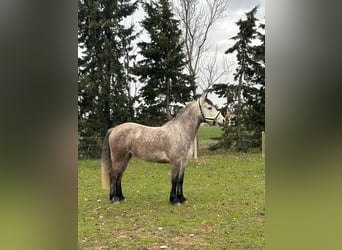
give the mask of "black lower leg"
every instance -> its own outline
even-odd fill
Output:
[[[114,181],[112,184],[111,182],[110,189],[110,194],[109,198],[112,203],[115,203],[119,201],[120,200],[118,196],[117,195],[117,191],[116,184]]]
[[[170,196],[170,202],[171,204],[175,204],[179,203],[179,200],[177,196],[177,179],[179,178],[175,177],[173,178],[172,179],[172,186]]]
[[[118,202],[119,200],[119,198],[117,194],[118,190],[117,189],[117,177],[112,173],[110,173],[110,189],[109,198],[112,203]]]
[[[184,203],[188,200],[184,197],[183,192],[183,188],[184,172],[179,178],[177,188],[177,196],[180,203]]]
[[[117,196],[118,196],[120,201],[121,201],[125,200],[125,196],[124,198],[122,191],[121,180],[119,180],[116,182],[116,186]]]

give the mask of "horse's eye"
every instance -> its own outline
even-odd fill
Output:
[[[208,107],[209,110],[213,109],[211,108],[213,107]]]

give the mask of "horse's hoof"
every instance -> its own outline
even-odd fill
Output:
[[[184,197],[179,197],[179,202],[182,204],[186,204],[187,203],[187,199]]]
[[[114,204],[119,204],[120,202],[118,198],[116,197],[114,197],[111,199],[111,203]]]
[[[180,206],[182,204],[180,202],[176,202],[176,203],[171,204],[174,206]]]
[[[120,201],[112,201],[113,206],[114,205],[116,205],[120,204]]]

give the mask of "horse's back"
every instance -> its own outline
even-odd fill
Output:
[[[109,135],[113,138],[120,138],[125,137],[128,139],[136,138],[142,136],[143,134],[148,135],[150,135],[161,128],[162,127],[152,127],[143,125],[136,123],[131,122],[127,122],[122,124],[121,124],[113,128],[112,127],[111,135]]]
[[[113,154],[118,155],[118,156],[126,153],[131,153],[136,156],[144,160],[150,161],[165,162],[169,162],[168,154],[169,148],[169,136],[166,129],[162,127],[152,127],[130,122],[119,125],[113,128],[110,135],[110,146],[112,150]]]
[[[111,145],[112,144],[121,144],[123,145],[127,143],[131,140],[131,138],[135,136],[135,134],[139,133],[145,126],[135,123],[131,122],[127,122],[116,126],[112,128],[109,136]]]

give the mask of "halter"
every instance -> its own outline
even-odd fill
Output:
[[[218,117],[220,114],[219,110],[215,118],[205,117],[201,106],[200,104],[200,100],[198,100],[199,108],[200,108],[200,112],[202,117],[205,122],[209,121],[213,121],[213,125],[215,125]]]

